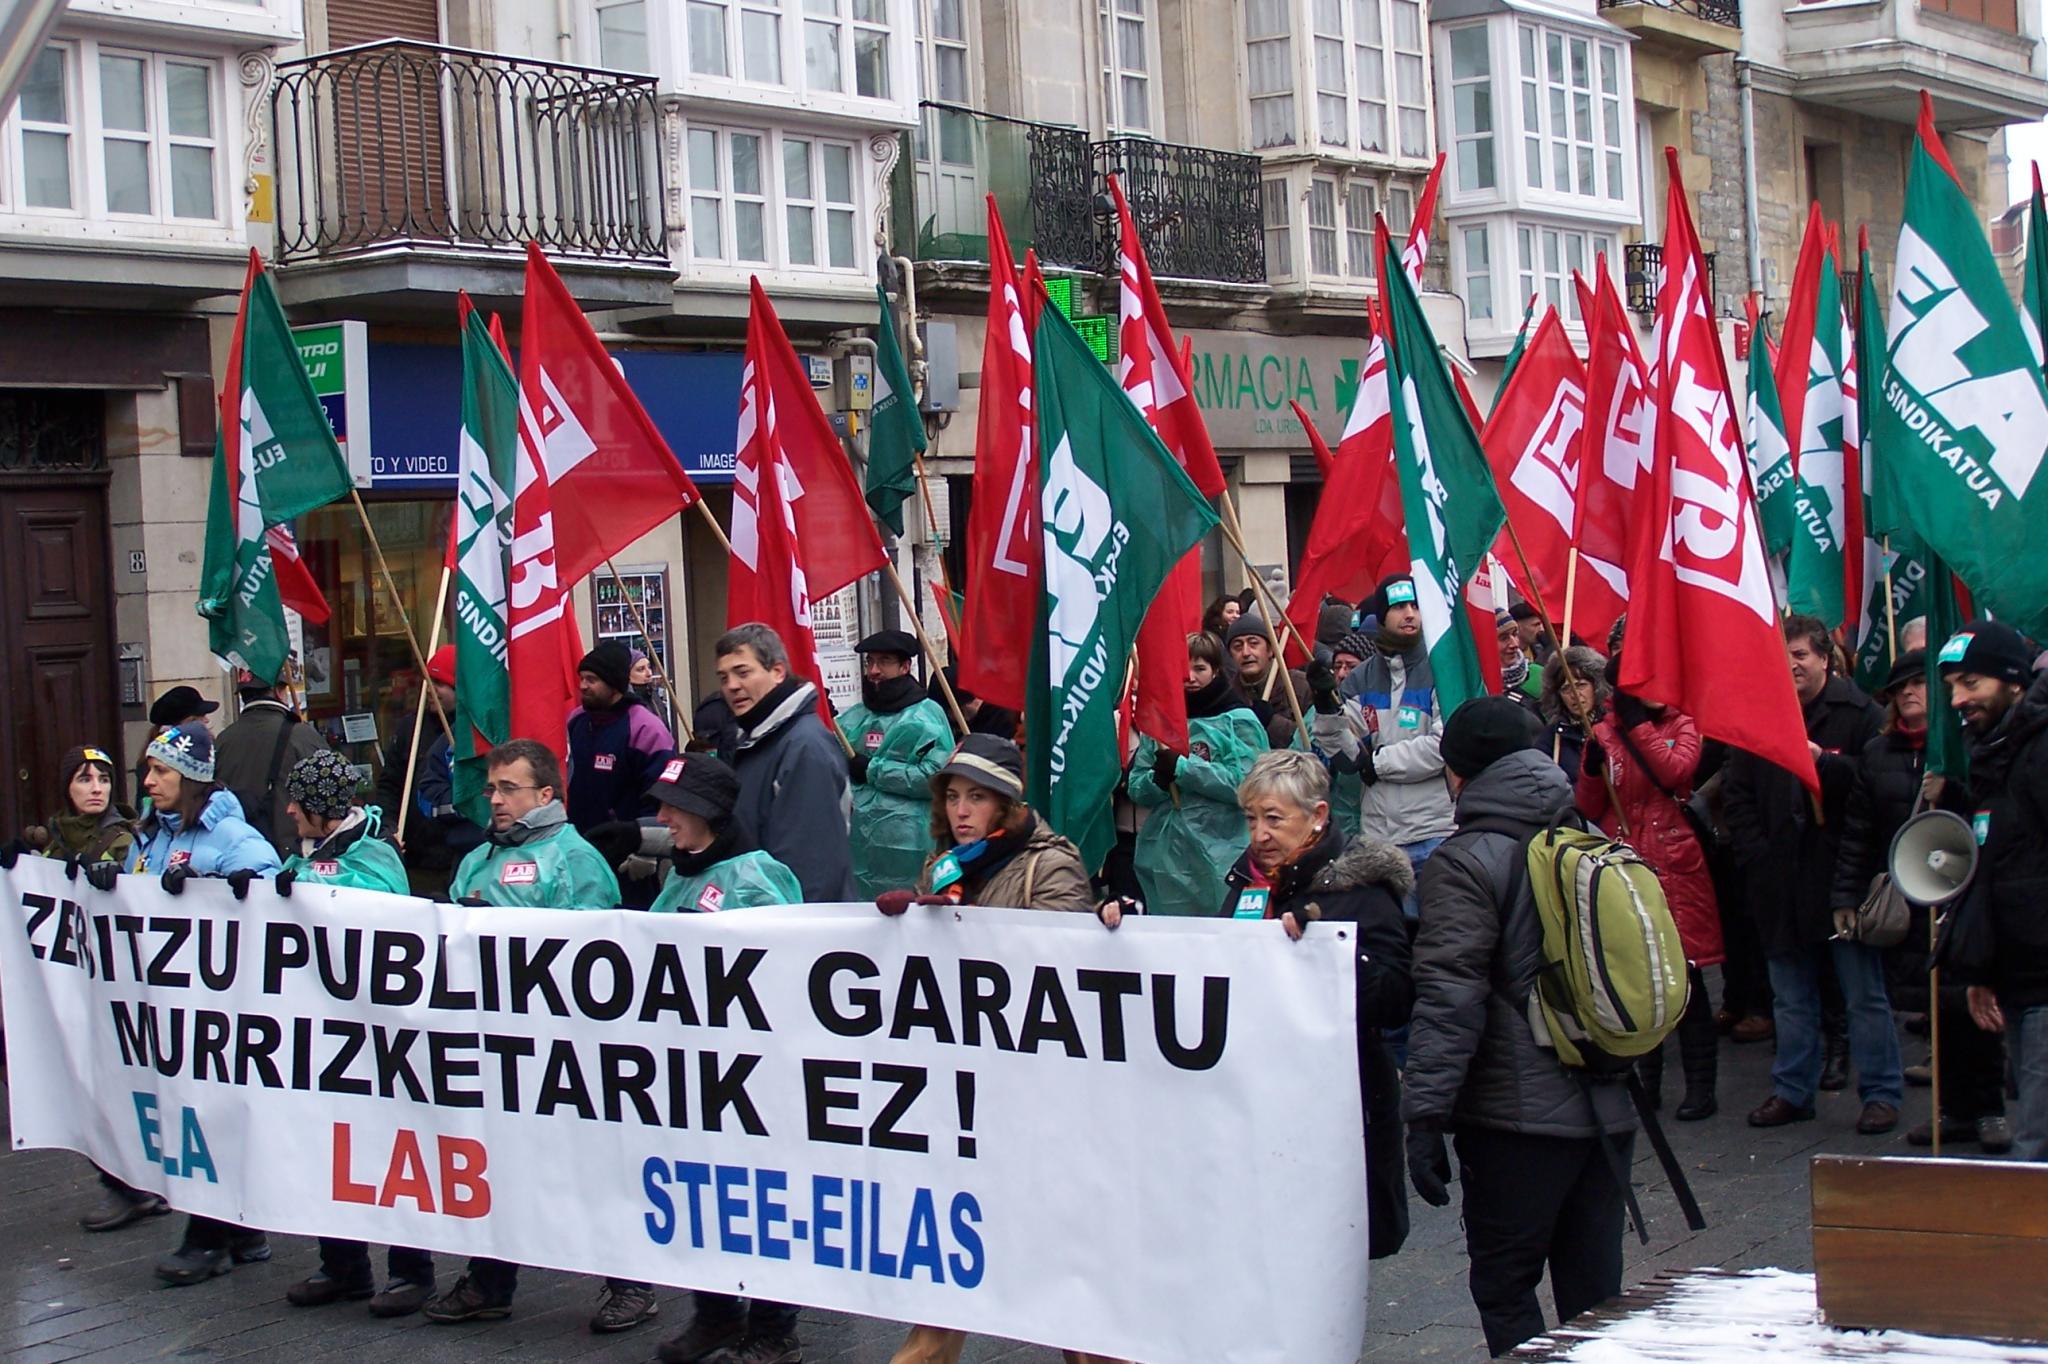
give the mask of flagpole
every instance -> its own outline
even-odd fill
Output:
[[[647,646],[647,657],[663,688],[671,698],[671,711],[678,725],[683,729],[686,743],[694,741],[694,736],[682,715],[682,706],[678,700],[678,695],[657,654],[640,602],[628,592],[622,577],[611,556],[607,554],[605,562],[617,585],[621,596],[627,603],[643,641]]]
[[[1285,617],[1245,547],[1233,502],[1226,489],[1221,498],[1224,533],[1236,550],[1253,585],[1254,591],[1266,608],[1261,614],[1274,655],[1274,668],[1268,675],[1266,699],[1270,700],[1270,691],[1280,672],[1287,668],[1276,621],[1285,625],[1297,644],[1303,649],[1306,661],[1314,658],[1313,649],[1306,643],[1293,623]],[[1290,681],[1284,689],[1305,749],[1311,744],[1308,725],[1298,697]]]
[[[1896,665],[1898,653],[1898,634],[1895,602],[1893,592],[1892,563],[1889,534],[1881,536],[1881,549],[1885,557],[1885,567],[1883,572],[1887,626],[1888,663]]]
[[[937,679],[947,710],[962,734],[967,732],[968,724],[950,682],[946,679],[936,648],[924,628],[916,604],[891,559],[885,556],[883,563],[884,570],[909,616],[912,626],[921,646],[933,677]]]
[[[415,666],[423,679],[427,675],[426,661],[388,565],[387,561],[358,490],[351,486],[350,495],[372,549],[379,570],[399,617]],[[444,732],[453,744],[452,726],[436,692],[432,697],[434,707]]]
[[[1574,616],[1577,574],[1580,560],[1579,548],[1574,540],[1568,548],[1567,574],[1562,623],[1565,635],[1568,639],[1573,633],[1572,623]],[[1539,616],[1544,614],[1540,600],[1537,604]],[[1532,586],[1536,585],[1533,579],[1529,579]]]
[[[421,693],[417,701],[404,783],[400,789],[399,811],[393,837],[401,851],[404,847],[404,831],[413,800],[413,785],[416,774],[420,739],[428,702],[428,693],[434,689],[434,680],[423,671],[421,675]],[[428,651],[429,657],[438,650],[446,600],[451,575],[449,563],[444,556],[437,593]],[[451,736],[451,763],[454,756]],[[438,692],[433,693],[438,703]]]
[[[922,453],[913,451],[913,460],[920,491],[920,500],[925,512],[928,531],[935,550],[934,556],[941,585],[948,598],[949,608],[945,615],[951,620],[950,601],[952,590],[940,540],[940,532],[936,516],[935,501],[931,491],[929,476]]]

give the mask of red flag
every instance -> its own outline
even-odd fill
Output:
[[[325,624],[330,618],[330,608],[318,583],[313,577],[299,553],[292,530],[288,524],[280,523],[267,529],[266,539],[271,555],[276,584],[282,604],[313,624]]]
[[[1484,427],[1482,439],[1509,520],[1527,563],[1526,570],[1512,543],[1497,546],[1495,551],[1516,587],[1552,621],[1563,621],[1569,555],[1576,519],[1585,415],[1585,368],[1573,350],[1555,309],[1548,309]]]
[[[1033,310],[1032,295],[1043,296],[1034,260],[1027,263],[1026,294],[1021,294],[1016,268],[993,194],[987,203],[991,281],[981,369],[981,387],[967,537],[966,603],[962,623],[965,638],[958,665],[962,686],[995,705],[1022,713],[1039,605],[1040,548],[1037,536],[1037,480],[1032,406],[1032,355],[1027,320]]]
[[[1334,465],[1334,456],[1315,423],[1297,401],[1290,399],[1290,406],[1306,432],[1321,480],[1327,489],[1331,479]]]
[[[1442,172],[1446,157],[1440,153],[1430,172],[1416,207],[1407,242],[1402,253],[1403,266],[1413,284],[1420,286],[1423,267],[1427,256]]]
[[[1603,258],[1598,262],[1596,287],[1590,291],[1574,276],[1588,330],[1586,403],[1587,427],[1579,468],[1577,512],[1574,534],[1580,558],[1571,629],[1587,639],[1603,641],[1630,598],[1629,570],[1640,495],[1655,448],[1657,412],[1648,366]]]
[[[1796,462],[1800,450],[1803,416],[1806,403],[1813,344],[1819,326],[1818,309],[1819,278],[1826,249],[1826,229],[1818,202],[1811,202],[1774,364],[1784,428]]]
[[[1793,773],[1816,795],[1819,785],[1799,703],[1792,685],[1741,435],[1714,320],[1704,292],[1706,274],[1686,201],[1676,149],[1666,148],[1669,179],[1663,277],[1656,309],[1656,442],[1631,559],[1630,627],[1618,684],[1643,698],[1693,715],[1702,734],[1746,750]]]
[[[1027,337],[1035,335],[1042,308],[1049,301],[1041,268],[1034,248],[1027,248],[1024,266],[1022,305]],[[989,197],[991,215],[1000,223],[992,193]],[[1011,279],[1015,279],[1015,268],[1013,262],[1009,267]],[[991,241],[991,255],[994,249],[993,235]],[[1007,242],[1006,233],[1002,241]]]

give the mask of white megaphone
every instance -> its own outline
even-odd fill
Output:
[[[1911,818],[1900,828],[1891,845],[1888,868],[1894,886],[1909,901],[1919,906],[1940,907],[1959,897],[1968,888],[1977,865],[1978,849],[1971,824],[1951,811],[1931,810]]]

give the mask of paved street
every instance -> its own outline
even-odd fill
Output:
[[[394,1323],[374,1321],[355,1304],[301,1311],[283,1301],[285,1287],[315,1267],[314,1247],[301,1237],[274,1237],[275,1258],[196,1289],[158,1289],[149,1267],[175,1238],[177,1221],[170,1217],[108,1235],[84,1235],[75,1221],[97,1193],[85,1161],[67,1152],[10,1150],[0,1156],[0,1357],[12,1364],[52,1364],[61,1360],[225,1359],[422,1363],[494,1359],[644,1361],[688,1313],[684,1295],[665,1293],[659,1322],[623,1336],[593,1337],[585,1328],[598,1284],[595,1279],[544,1272],[525,1275],[513,1318],[485,1326],[433,1327],[416,1318]],[[1748,1129],[1742,1115],[1766,1094],[1770,1046],[1723,1047],[1722,1113],[1704,1124],[1667,1124],[1711,1226],[1690,1234],[1644,1141],[1634,1170],[1652,1228],[1647,1248],[1629,1237],[1629,1283],[1666,1269],[1700,1266],[1811,1268],[1807,1160],[1820,1151],[1906,1151],[1902,1136],[1863,1139],[1852,1131],[1859,1106],[1852,1093],[1822,1096],[1818,1121],[1765,1133]],[[1479,1359],[1484,1353],[1464,1283],[1465,1261],[1454,1207],[1438,1211],[1414,1201],[1415,1228],[1402,1255],[1373,1267],[1369,1329],[1361,1357],[1374,1360]],[[807,1313],[801,1331],[814,1364],[885,1364],[903,1328],[869,1319]],[[1051,1364],[1058,1352],[999,1341],[976,1341],[967,1360]],[[1926,1090],[1909,1090],[1905,1125],[1926,1116]],[[1908,1037],[1908,1063],[1924,1058],[1924,1042]],[[1666,1087],[1676,1094],[1676,1057]]]

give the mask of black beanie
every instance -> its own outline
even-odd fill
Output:
[[[1416,604],[1416,599],[1412,574],[1396,573],[1382,579],[1371,598],[1361,605],[1361,614],[1374,616],[1383,622],[1389,610],[1389,589],[1398,584],[1407,584],[1406,594],[1396,593],[1400,600],[1394,604]]]
[[[1942,675],[1959,672],[1974,674],[2024,686],[2032,681],[2035,652],[2017,630],[2001,622],[1981,619],[1971,621],[1941,647],[1938,661]]]
[[[1517,702],[1505,696],[1482,696],[1468,701],[1457,708],[1445,724],[1439,747],[1447,769],[1463,780],[1471,780],[1501,758],[1537,746],[1540,730],[1537,720]]]
[[[599,644],[582,658],[578,666],[579,672],[587,672],[596,676],[613,690],[623,695],[629,691],[632,662],[631,651],[625,643],[617,640],[606,640]]]

